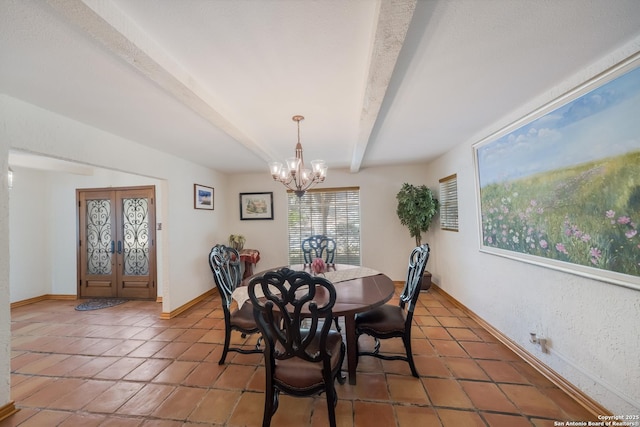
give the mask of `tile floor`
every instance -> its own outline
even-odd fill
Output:
[[[218,365],[223,339],[223,318],[219,297],[215,294],[173,320],[159,320],[161,306],[153,302],[131,301],[112,308],[82,312],[73,310],[79,301],[44,301],[12,310],[11,397],[20,411],[0,423],[0,427],[99,426],[103,427],[260,426],[262,417],[264,369],[261,356],[230,353],[224,366]],[[590,414],[432,289],[421,294],[415,316],[413,346],[420,378],[411,377],[407,363],[360,357],[356,385],[338,385],[337,421],[340,427],[439,426],[553,426],[555,421],[581,421],[594,420]],[[324,396],[316,398],[295,398],[283,395],[271,425],[281,427],[328,426]],[[383,341],[386,351],[402,351],[400,339]],[[243,340],[234,332],[235,344]]]

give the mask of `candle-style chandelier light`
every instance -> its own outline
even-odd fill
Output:
[[[315,160],[311,161],[312,170],[305,168],[303,157],[303,150],[300,141],[300,121],[304,120],[304,116],[296,115],[291,118],[297,123],[298,133],[298,140],[296,145],[295,156],[286,160],[286,168],[279,162],[270,162],[269,166],[271,174],[274,180],[280,182],[287,188],[293,191],[298,197],[302,197],[309,188],[316,184],[324,181],[327,173],[327,166],[323,160]]]

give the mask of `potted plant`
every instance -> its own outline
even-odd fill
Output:
[[[237,250],[237,251],[241,251],[243,248],[246,238],[242,235],[233,235],[233,234],[229,236],[229,246]]]
[[[401,189],[396,196],[398,203],[396,212],[402,224],[409,228],[410,236],[415,238],[416,246],[420,246],[422,239],[422,233],[428,231],[429,227],[439,208],[439,202],[434,196],[431,190],[424,185],[416,186],[406,183],[404,183]],[[428,276],[429,280],[424,280],[421,289],[425,290],[429,289],[431,282],[430,278],[431,274],[425,270],[424,276]]]

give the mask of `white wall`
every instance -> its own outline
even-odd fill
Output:
[[[77,226],[76,189],[81,188],[116,187],[152,185],[156,186],[156,205],[162,205],[162,197],[157,194],[162,181],[146,177],[115,171],[93,168],[93,175],[81,175],[59,172],[50,172],[14,166],[14,185],[10,197],[11,262],[10,273],[10,301],[15,302],[47,294],[64,295],[77,295],[76,252]],[[158,259],[162,257],[163,231],[156,231],[156,244],[158,251]],[[163,296],[162,270],[158,275],[158,295]],[[159,211],[155,221],[163,223],[163,216]]]
[[[9,286],[10,260],[9,243],[9,192],[7,182],[7,174],[3,172],[8,170],[8,156],[9,142],[3,127],[0,125],[0,172],[0,207],[0,409],[10,402],[10,364],[11,344]],[[4,109],[4,99],[0,95],[0,114]]]
[[[361,212],[361,232],[362,265],[376,269],[386,274],[394,280],[403,281],[406,277],[409,254],[415,245],[415,239],[410,237],[408,229],[401,225],[396,213],[397,201],[395,197],[405,181],[415,185],[426,184],[425,179],[426,174],[424,165],[404,165],[406,166],[368,168],[355,175],[346,170],[330,170],[326,183],[316,188],[356,186],[360,186]],[[244,247],[258,249],[261,253],[261,260],[257,266],[257,270],[288,264],[287,203],[286,189],[283,185],[272,180],[265,164],[265,173],[255,174],[234,175],[229,184],[230,202],[226,207],[225,214],[229,217],[227,234],[243,234],[247,239]],[[274,192],[274,220],[239,220],[239,192]],[[428,243],[431,231],[423,236],[423,243]],[[437,180],[435,186],[430,186],[433,190],[437,190]]]
[[[52,217],[49,193],[50,188],[47,174],[37,171],[33,171],[13,166],[14,176],[14,185],[10,193],[10,233],[9,237],[10,245],[10,301],[14,302],[53,293],[52,288],[52,237],[50,232],[56,225]]]
[[[75,188],[108,185],[140,185],[148,183],[159,183],[156,189],[158,220],[163,223],[162,239],[158,241],[159,276],[162,280],[163,312],[169,312],[201,295],[213,287],[212,275],[205,257],[212,243],[226,237],[224,230],[225,217],[223,210],[205,211],[193,209],[193,184],[198,183],[216,188],[216,200],[224,200],[226,196],[225,184],[228,178],[224,175],[96,129],[4,95],[1,95],[1,113],[4,135],[10,148],[44,155],[107,169],[92,178],[61,174],[51,174],[47,176],[50,201],[50,245],[51,275],[48,293],[75,294]],[[26,178],[25,184],[38,178]],[[18,175],[16,175],[16,194],[18,191]],[[16,200],[26,201],[16,195]]]
[[[497,256],[479,252],[479,221],[477,214],[473,156],[473,144],[501,128],[584,82],[640,49],[640,43],[636,41],[613,54],[530,103],[500,123],[489,126],[487,132],[459,146],[428,166],[426,180],[429,184],[453,173],[458,173],[458,188],[460,229],[459,233],[438,231],[431,241],[434,249],[429,268],[435,282],[456,299],[602,405],[615,414],[640,414],[640,335],[637,330],[640,323],[640,291]],[[529,342],[529,332],[535,332],[549,340],[550,353],[546,354]]]
[[[75,189],[140,185],[160,185],[161,181],[147,177],[96,168],[91,176],[52,172],[15,167],[15,186],[11,193],[10,211],[12,236],[11,241],[11,303],[46,294],[67,295],[76,293],[76,228]],[[400,224],[395,212],[396,206],[395,196],[404,182],[420,185],[424,183],[424,165],[372,168],[355,175],[345,171],[332,170],[329,182],[333,187],[346,186],[360,186],[362,230],[377,230],[362,235],[362,263],[384,272],[395,280],[404,280],[409,254],[415,242],[406,228]],[[235,175],[228,180],[232,183],[227,189],[215,188],[216,210],[227,219],[206,242],[205,250],[218,242],[225,243],[229,234],[243,234],[248,238],[245,247],[260,249],[262,255],[257,269],[288,264],[286,208],[286,192],[282,185],[272,181],[265,165],[265,173],[259,174]],[[239,192],[274,191],[274,220],[239,220]],[[158,249],[162,250],[166,224],[162,212],[158,212],[157,222],[163,222],[163,231],[157,231]],[[207,255],[200,254],[190,262],[199,270]],[[211,273],[207,266],[203,274],[204,281],[212,284]],[[215,211],[195,211],[196,215],[205,217],[213,215]],[[158,294],[163,295],[160,269]],[[162,194],[158,194],[158,205],[162,205]],[[33,261],[38,259],[38,268],[33,268]],[[423,241],[428,242],[428,234]]]

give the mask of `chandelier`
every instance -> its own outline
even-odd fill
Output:
[[[298,131],[298,139],[295,152],[295,157],[286,159],[286,166],[279,162],[270,162],[269,166],[271,174],[274,180],[280,182],[287,188],[295,193],[300,198],[305,194],[306,190],[316,184],[324,181],[327,173],[327,166],[323,160],[315,160],[311,161],[312,169],[306,169],[304,163],[302,146],[300,142],[300,121],[304,120],[304,116],[296,115],[291,118],[297,123]]]

